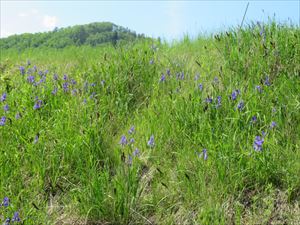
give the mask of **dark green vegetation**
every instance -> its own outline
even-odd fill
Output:
[[[0,219],[11,217],[16,210],[24,224],[299,224],[300,220],[300,93],[300,28],[272,24],[266,25],[254,25],[241,30],[235,29],[212,38],[199,38],[193,41],[186,38],[181,42],[170,46],[145,40],[114,47],[110,45],[93,48],[85,46],[62,49],[29,49],[20,53],[14,50],[1,50],[1,71],[0,95],[7,94],[4,101],[0,102],[0,118],[6,118],[0,129],[0,198],[10,197],[10,206],[0,208]],[[149,140],[152,134],[155,140]],[[130,130],[133,125],[135,131]]]
[[[0,39],[0,45],[1,49],[9,49],[14,48],[19,50],[23,50],[27,48],[37,48],[41,47],[60,48],[64,48],[70,46],[77,46],[86,45],[95,46],[108,43],[116,44],[117,42],[124,41],[128,42],[138,39],[144,38],[144,35],[138,35],[134,32],[126,28],[121,27],[109,22],[103,22],[101,23],[93,23],[85,25],[80,25],[64,28],[55,28],[53,31],[33,34],[28,33],[20,35],[14,35],[6,38]]]

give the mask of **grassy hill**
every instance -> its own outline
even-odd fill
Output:
[[[65,28],[55,28],[53,31],[33,34],[27,33],[19,35],[13,35],[6,38],[0,39],[0,45],[1,49],[9,49],[14,48],[19,50],[23,50],[29,48],[38,48],[42,47],[55,48],[64,48],[70,46],[80,46],[84,45],[95,46],[103,44],[111,43],[115,45],[119,42],[129,42],[138,39],[144,38],[143,34],[137,34],[127,28],[122,27],[109,22],[97,22],[84,25],[78,25]]]
[[[94,47],[86,46],[57,49],[28,49],[20,53],[15,49],[1,50],[0,82],[0,169],[0,197],[3,201],[0,207],[0,220],[14,217],[27,224],[299,224],[300,220],[300,135],[300,28],[271,23],[267,24],[254,24],[244,29],[235,29],[210,37],[191,40],[187,37],[179,43],[170,45],[148,40],[140,40],[115,47],[111,45]]]

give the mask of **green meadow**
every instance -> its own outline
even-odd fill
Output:
[[[20,49],[12,48],[1,48],[0,78],[0,224],[218,224],[300,224],[300,32],[299,27],[271,22],[267,24],[251,24],[242,29],[236,28],[215,35],[200,36],[194,39],[187,37],[171,44],[152,39],[141,38],[134,41],[103,44],[99,46],[68,46],[64,48],[41,47]]]

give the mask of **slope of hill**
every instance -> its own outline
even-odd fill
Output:
[[[172,45],[156,43],[146,39],[124,45],[95,47],[85,46],[60,49],[28,49],[23,52],[2,50],[0,68],[0,220],[10,219],[19,219],[25,224],[219,224],[300,224],[300,135],[300,62],[300,28],[271,23],[255,25],[242,29],[234,29],[210,38],[200,38],[192,41],[186,37],[182,42]]]
[[[5,38],[0,39],[0,45],[1,49],[5,49],[12,48],[21,49],[42,47],[63,48],[69,46],[76,46],[87,45],[94,46],[106,43],[110,43],[115,44],[119,41],[132,41],[144,37],[144,34],[138,34],[128,29],[114,24],[109,22],[98,22],[85,25],[78,25],[70,27],[64,28],[55,28],[52,32],[47,32],[31,34],[28,33],[19,35],[15,35]]]

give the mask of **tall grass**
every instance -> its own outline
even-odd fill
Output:
[[[270,23],[266,24],[251,25],[242,30],[233,29],[209,38],[187,39],[173,46],[147,41],[115,47],[110,46],[70,48],[62,50],[44,49],[35,49],[18,52],[11,50],[2,52],[0,94],[7,94],[6,99],[0,103],[0,116],[7,118],[0,128],[0,198],[9,197],[10,206],[0,206],[0,220],[4,220],[18,211],[23,224],[258,224],[296,224],[300,222],[299,198],[300,194],[300,137],[300,82],[299,78],[300,32],[298,27]],[[25,74],[21,74],[19,66],[25,67]],[[34,76],[34,82],[30,84],[28,76]],[[9,111],[4,111],[4,105],[9,105]],[[153,134],[154,142],[148,143]],[[258,137],[264,142],[255,142]],[[128,132],[134,125],[134,132]],[[40,102],[40,107],[33,107]]]

